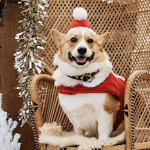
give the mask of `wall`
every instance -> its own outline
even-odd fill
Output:
[[[3,20],[3,25],[5,26],[0,26],[0,44],[2,48],[0,48],[0,93],[3,93],[3,109],[8,112],[9,116],[10,117],[18,121],[17,118],[18,112],[22,105],[22,99],[18,97],[18,92],[20,92],[14,88],[18,85],[17,81],[17,72],[14,68],[13,66],[15,61],[14,56],[14,54],[17,48],[17,43],[15,39],[15,35],[20,32],[22,31],[18,29],[19,25],[18,22],[21,18],[21,14],[20,13],[21,9],[19,8],[20,6],[16,3],[10,3],[8,2],[4,13]],[[21,135],[21,139],[18,141],[22,143],[21,150],[35,150],[35,146],[31,127],[29,127],[27,123],[22,128],[18,125],[14,132],[22,134]]]

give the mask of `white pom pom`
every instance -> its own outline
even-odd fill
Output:
[[[87,19],[87,12],[84,8],[80,7],[78,7],[73,10],[73,15],[74,19],[79,21]]]

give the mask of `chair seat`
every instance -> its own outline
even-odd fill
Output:
[[[54,146],[48,145],[46,150],[78,150],[77,147],[70,147],[62,148]],[[102,150],[125,150],[125,146],[127,145],[124,144],[122,145],[120,145],[108,147],[103,147]],[[98,149],[97,148],[97,150],[98,150]]]

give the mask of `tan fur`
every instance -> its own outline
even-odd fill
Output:
[[[110,114],[113,113],[113,124],[114,124],[116,120],[117,112],[120,108],[120,104],[117,99],[115,95],[107,94],[105,101],[104,108],[105,111]]]
[[[58,56],[61,60],[66,62],[70,64],[71,64],[71,62],[68,58],[68,55],[67,55],[69,51],[72,52],[72,51],[82,39],[82,33],[80,29],[77,29],[73,31],[66,35],[61,33],[55,29],[52,30],[52,35],[55,42],[59,47],[60,48],[60,52]],[[95,52],[95,58],[90,62],[102,62],[108,57],[106,53],[103,49],[103,44],[105,43],[109,36],[109,32],[107,32],[104,34],[100,35],[96,35],[90,31],[86,30],[84,37],[84,39],[86,42],[86,43],[92,52]],[[74,37],[78,39],[78,41],[74,43],[69,40],[73,37]],[[93,39],[94,42],[92,43],[88,43],[87,40],[89,39]]]
[[[98,44],[100,45],[104,45],[104,44],[109,37],[110,35],[110,33],[108,32],[105,33],[101,35],[98,35],[98,42],[99,40]]]
[[[115,95],[107,94],[104,106],[104,110],[110,114],[113,113],[114,116],[113,121],[113,125],[115,123],[116,119],[117,112],[120,108],[120,104],[117,99]],[[116,131],[113,132],[109,135],[112,137],[114,137],[120,134],[124,131],[125,127],[124,124],[124,120],[118,127]]]
[[[51,33],[54,40],[58,47],[61,49],[63,45],[65,40],[65,36],[67,35],[64,34],[59,32],[58,30],[54,29],[50,31],[52,32]]]
[[[120,108],[120,104],[118,100],[117,101],[116,96],[109,94],[108,93],[105,100],[104,109],[104,110],[110,114],[119,110]]]

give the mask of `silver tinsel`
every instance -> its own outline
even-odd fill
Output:
[[[45,41],[45,37],[43,37],[43,33],[42,28],[44,19],[47,17],[45,10],[46,7],[48,7],[48,1],[46,0],[21,0],[17,3],[22,5],[23,11],[20,13],[23,15],[23,19],[18,22],[21,24],[20,28],[22,28],[23,32],[17,34],[15,38],[18,42],[19,46],[15,54],[14,53],[15,58],[15,62],[14,67],[17,69],[18,73],[18,80],[19,84],[17,88],[17,89],[21,90],[20,91],[18,96],[23,98],[23,105],[19,113],[19,120],[22,120],[22,124],[23,126],[26,122],[30,123],[30,119],[31,115],[29,110],[31,106],[31,101],[29,91],[29,85],[31,78],[34,74],[40,74],[45,71],[44,70],[45,65],[42,61],[42,57],[41,53],[44,49],[45,48],[41,45],[46,42]]]

